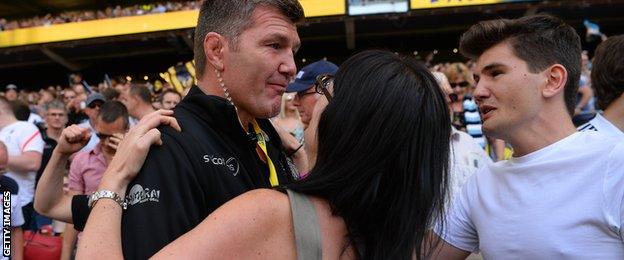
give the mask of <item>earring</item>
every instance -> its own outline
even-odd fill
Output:
[[[225,97],[233,106],[234,104],[232,100],[228,90],[227,87],[226,87],[222,77],[221,76],[219,71],[215,69],[216,74],[217,78],[218,81],[221,88],[223,89]]]

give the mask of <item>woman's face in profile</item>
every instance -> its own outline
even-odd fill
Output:
[[[317,149],[318,145],[317,138],[317,132],[319,120],[321,115],[325,108],[328,104],[328,100],[325,96],[321,96],[317,101],[312,114],[310,122],[307,129],[305,129],[304,134],[305,146],[306,152],[308,156],[310,169],[313,167],[316,161]],[[328,85],[327,89],[332,96],[334,95],[333,88],[333,81]]]

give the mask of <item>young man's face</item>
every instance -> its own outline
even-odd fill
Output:
[[[296,67],[294,61],[294,53],[299,48],[300,42],[295,25],[285,16],[273,8],[263,7],[257,7],[252,14],[252,25],[240,34],[236,47],[231,39],[223,51],[224,68],[222,75],[225,83],[236,106],[241,110],[257,118],[268,118],[276,116],[280,110],[281,97],[291,79],[296,74]]]
[[[540,88],[546,84],[548,79],[543,72],[533,73],[529,71],[527,63],[516,56],[508,43],[503,42],[487,50],[477,59],[474,73],[476,84],[474,95],[482,116],[483,124],[483,131],[489,136],[506,140],[517,131],[527,129],[540,112],[544,100],[540,94]]]

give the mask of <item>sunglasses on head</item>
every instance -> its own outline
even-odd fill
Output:
[[[451,88],[454,88],[459,87],[464,88],[470,85],[469,84],[469,83],[465,81],[461,82],[453,83],[450,83]]]

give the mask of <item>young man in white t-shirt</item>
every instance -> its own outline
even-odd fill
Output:
[[[475,74],[477,85],[474,94],[483,117],[483,129],[487,135],[504,140],[514,146],[514,158],[487,166],[471,177],[456,198],[448,215],[434,230],[443,239],[439,245],[439,251],[431,252],[433,259],[464,259],[471,252],[480,252],[485,259],[624,259],[623,229],[624,165],[624,144],[597,132],[577,132],[571,120],[580,73],[580,39],[574,29],[555,17],[544,15],[534,15],[512,20],[499,20],[485,21],[471,27],[461,38],[460,46],[462,53],[476,61]]]
[[[606,41],[600,44],[596,50],[593,62],[593,67],[591,76],[592,86],[595,90],[598,101],[598,105],[600,109],[604,110],[604,114],[596,114],[595,118],[591,120],[587,123],[579,127],[579,131],[597,131],[607,134],[624,138],[624,94],[624,55],[624,35],[610,36]]]
[[[25,223],[23,228],[28,229],[34,229],[32,216],[34,215],[33,203],[36,172],[40,166],[44,144],[38,128],[34,125],[25,121],[17,121],[10,106],[4,98],[0,98],[0,140],[6,145],[8,153],[7,171],[6,175],[14,180],[18,183],[19,189],[20,205],[24,214]]]

